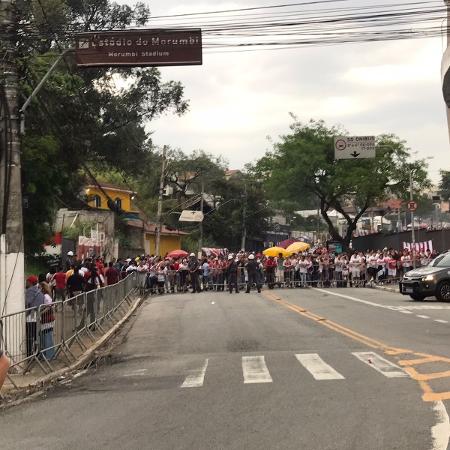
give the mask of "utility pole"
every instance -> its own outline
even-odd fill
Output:
[[[24,292],[24,252],[21,177],[21,164],[18,103],[18,77],[16,63],[16,49],[14,32],[15,16],[13,10],[13,2],[2,0],[0,4],[0,29],[4,37],[0,46],[1,55],[0,62],[1,71],[0,82],[0,229],[0,315],[13,313],[25,309]],[[24,323],[15,331],[20,335],[14,344],[18,347],[4,349],[14,358],[21,354],[25,336]],[[0,325],[0,342],[2,339],[2,330]]]
[[[247,231],[246,224],[247,204],[247,184],[245,181],[244,186],[244,196],[243,209],[242,230],[241,250],[245,251],[246,247],[246,243]]]
[[[198,257],[201,258],[203,245],[203,218],[199,225],[199,230],[200,232],[198,244]],[[203,215],[204,203],[204,181],[203,176],[202,174],[201,185],[201,193],[200,210]]]
[[[415,242],[415,235],[414,216],[414,212],[415,211],[411,210],[411,223],[412,243],[412,250],[413,264],[413,268],[417,267],[416,266],[416,260],[415,255],[416,257]],[[413,172],[411,168],[410,171],[410,199],[411,203],[414,199],[413,198]]]
[[[163,193],[165,181],[166,162],[167,148],[166,146],[163,146],[162,157],[162,163],[160,179],[157,212],[157,224],[156,233],[155,252],[155,256],[160,256],[160,247],[162,224],[162,213]]]

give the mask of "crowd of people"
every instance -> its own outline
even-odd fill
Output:
[[[152,294],[183,292],[219,291],[240,292],[242,289],[249,293],[253,289],[260,291],[264,284],[270,289],[277,287],[294,287],[303,288],[308,286],[329,287],[357,287],[364,286],[368,283],[390,283],[398,281],[404,273],[416,267],[428,265],[438,254],[429,250],[417,253],[406,249],[401,252],[387,248],[378,251],[354,252],[335,254],[324,247],[316,247],[309,251],[284,257],[281,253],[276,256],[266,256],[261,253],[239,251],[241,252],[204,256],[200,259],[193,253],[187,256],[175,258],[150,255],[113,261],[106,265],[101,257],[78,265],[73,264],[66,273],[47,274],[49,284],[54,285],[55,299],[115,283],[131,272],[141,273],[142,286]]]

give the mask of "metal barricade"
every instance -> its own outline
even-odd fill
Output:
[[[125,314],[132,302],[132,295],[139,290],[141,280],[135,272],[116,284],[87,292],[82,292],[72,298],[6,315],[0,317],[0,347],[5,351],[11,362],[10,374],[17,371],[26,372],[31,370],[35,362],[45,374],[55,369],[55,364],[67,364],[76,359],[75,343],[79,347],[78,351],[84,351],[89,344],[110,329]]]

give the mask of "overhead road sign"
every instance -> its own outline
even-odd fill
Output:
[[[167,66],[202,65],[202,34],[201,29],[187,29],[154,29],[107,31],[80,33],[76,34],[76,46],[75,50],[77,66],[82,67],[113,67],[117,66],[128,67]]]
[[[181,222],[203,222],[204,218],[204,214],[200,211],[184,210],[181,214],[179,218],[180,223]]]
[[[375,143],[375,136],[338,136],[334,138],[335,160],[344,159],[362,159],[375,158],[376,154]]]

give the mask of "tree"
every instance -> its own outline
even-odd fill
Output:
[[[357,223],[369,207],[392,196],[406,197],[409,185],[409,172],[413,171],[416,191],[429,185],[425,161],[409,162],[409,151],[404,141],[393,135],[382,135],[377,138],[377,157],[373,159],[357,160],[334,160],[333,139],[335,135],[344,135],[345,131],[334,127],[328,128],[323,121],[310,121],[307,125],[296,121],[291,126],[291,134],[281,137],[281,141],[256,164],[254,171],[264,179],[269,196],[275,201],[288,200],[302,203],[307,199],[314,200],[327,224],[332,239],[340,242],[348,248]],[[347,225],[345,233],[342,237],[328,215],[332,208],[343,215]]]
[[[439,184],[440,195],[446,200],[450,199],[450,171],[441,170],[440,172],[441,178],[441,180]]]
[[[23,140],[23,190],[28,206],[24,216],[25,246],[27,252],[41,251],[42,245],[50,234],[55,210],[59,207],[77,208],[83,204],[80,193],[87,167],[105,171],[116,170],[125,175],[142,174],[153,158],[150,135],[144,128],[149,121],[170,111],[180,115],[186,112],[188,104],[183,97],[183,85],[174,81],[163,82],[158,68],[128,69],[76,69],[72,56],[68,54],[49,78],[38,96],[31,104],[27,112],[26,135]],[[142,2],[131,7],[106,0],[83,1],[77,0],[19,0],[15,3],[17,20],[15,25],[16,29],[21,98],[26,98],[41,79],[55,59],[64,49],[73,46],[74,36],[77,31],[112,29],[146,25],[150,12]]]

